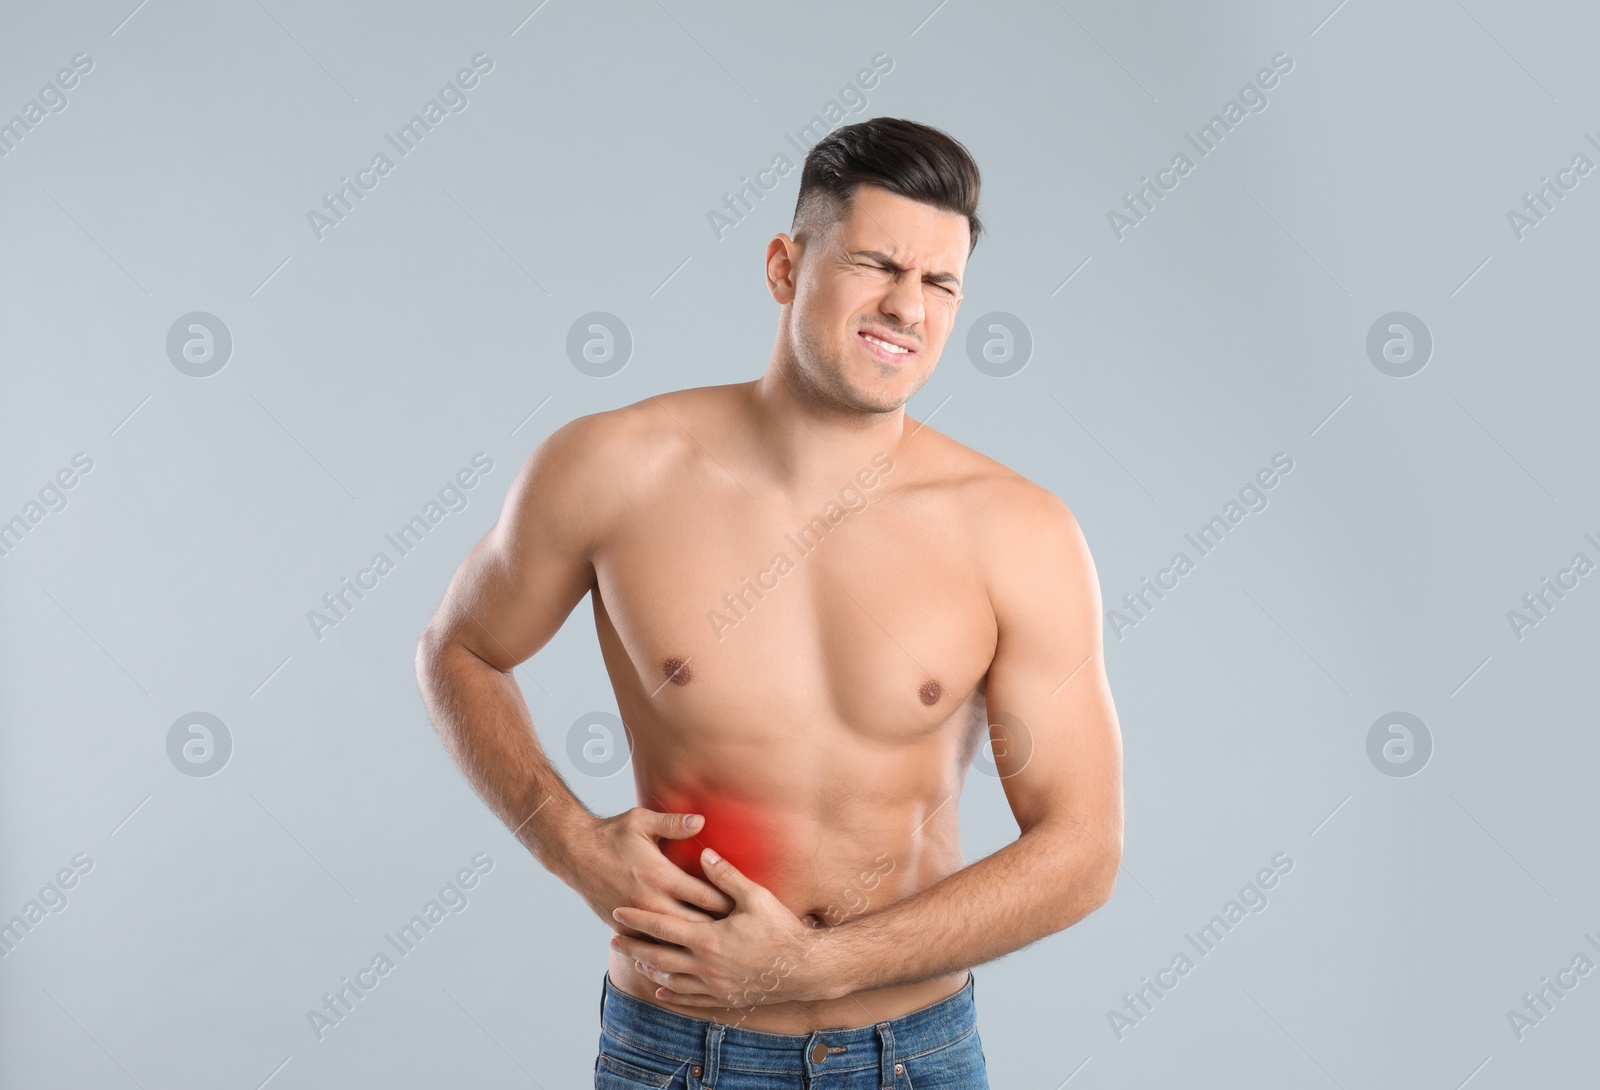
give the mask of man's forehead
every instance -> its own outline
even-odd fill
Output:
[[[872,251],[888,254],[901,266],[927,272],[959,274],[965,264],[970,238],[967,217],[862,185],[858,190],[849,215],[840,225],[839,240],[847,252]]]

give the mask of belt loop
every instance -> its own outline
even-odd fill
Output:
[[[714,1090],[719,1076],[720,1047],[727,1028],[721,1023],[714,1022],[706,1029],[705,1054],[703,1062],[703,1074],[699,1085],[706,1090]]]
[[[883,1090],[893,1090],[896,1084],[895,1075],[895,1045],[893,1032],[890,1022],[877,1023],[876,1028],[880,1041],[880,1085]]]

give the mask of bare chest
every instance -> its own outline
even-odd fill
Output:
[[[902,742],[937,731],[986,674],[995,647],[996,627],[980,571],[956,517],[935,500],[861,497],[852,505],[831,502],[811,511],[786,511],[742,495],[737,502],[698,502],[683,496],[650,505],[597,560],[596,624],[619,699],[652,721],[695,723],[702,732],[726,724],[747,740],[755,722],[834,724],[864,741]]]

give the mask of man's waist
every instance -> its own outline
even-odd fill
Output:
[[[932,1052],[962,1039],[976,1028],[973,973],[968,971],[952,993],[948,979],[942,978],[870,992],[858,998],[848,996],[828,1006],[838,1014],[812,1014],[797,1021],[781,1009],[788,1004],[731,1012],[728,1020],[692,1016],[630,993],[605,976],[602,992],[602,1030],[632,1048],[677,1061],[699,1062],[711,1027],[719,1027],[723,1065],[752,1070],[801,1071],[807,1058],[839,1071],[877,1065],[882,1037],[876,1027],[886,1024],[891,1030],[896,1050],[902,1057]],[[868,1020],[865,1024],[805,1027],[813,1019],[832,1023]],[[751,1023],[782,1026],[783,1030],[764,1028]]]

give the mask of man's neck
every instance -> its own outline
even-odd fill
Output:
[[[878,455],[897,456],[906,435],[904,407],[881,413],[858,410],[829,401],[826,394],[805,388],[797,370],[774,359],[762,377],[746,385],[747,402],[756,447],[776,482],[799,493],[818,488],[832,491],[849,481]]]

